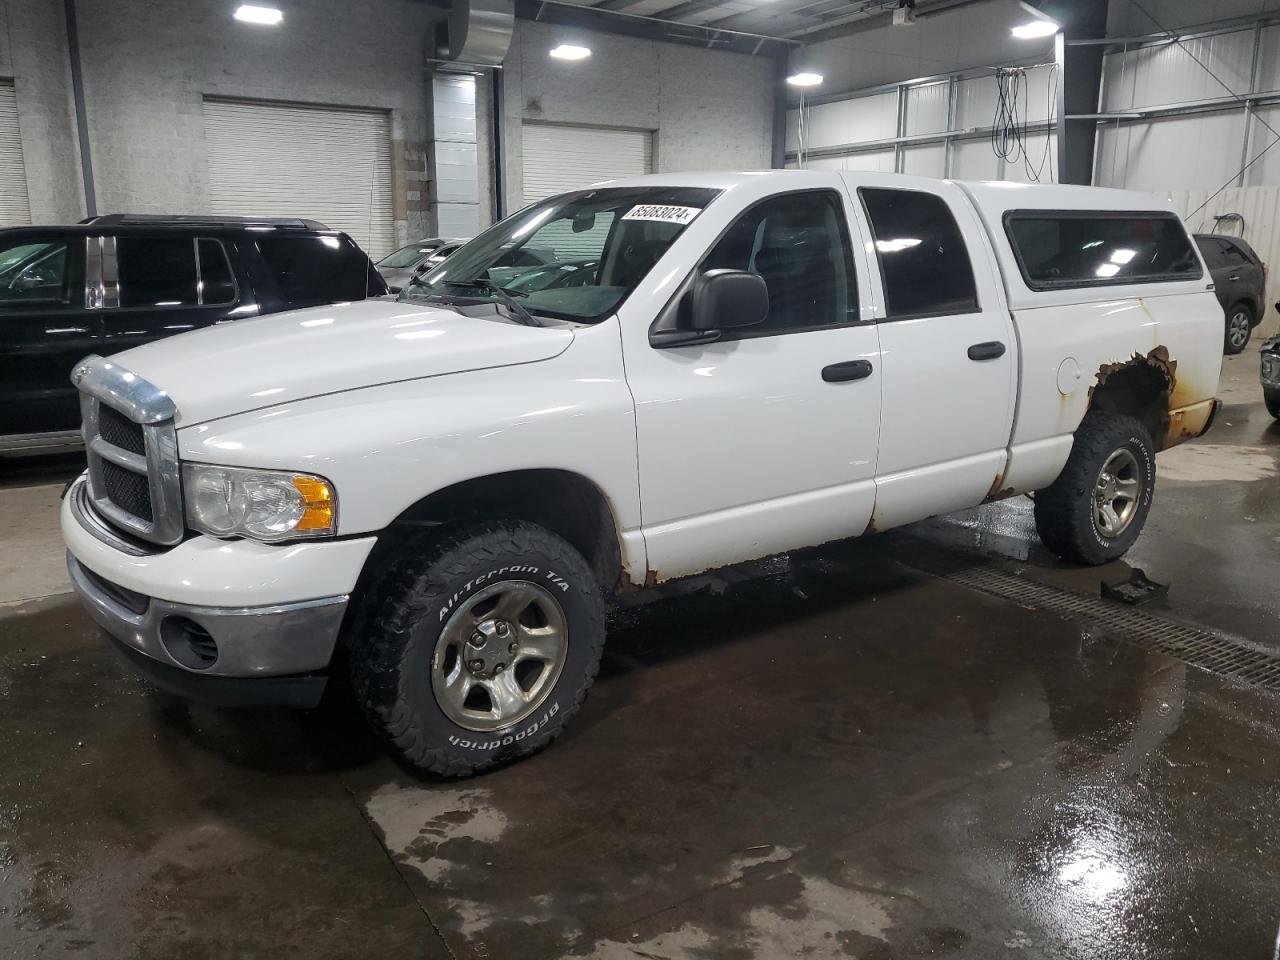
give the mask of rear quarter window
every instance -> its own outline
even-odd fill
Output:
[[[1040,290],[1198,279],[1203,273],[1188,234],[1175,215],[1159,212],[1038,211],[1011,211],[1005,215],[1005,229],[1025,281],[1031,289]]]
[[[316,306],[339,302],[364,300],[371,284],[369,260],[361,250],[345,236],[271,236],[258,239],[257,247],[281,298],[289,307]]]

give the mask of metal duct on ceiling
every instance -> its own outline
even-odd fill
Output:
[[[512,38],[514,19],[514,0],[452,0],[446,16],[436,24],[432,59],[452,62],[471,67],[499,67],[506,55]]]

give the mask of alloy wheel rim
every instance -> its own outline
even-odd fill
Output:
[[[1093,509],[1094,524],[1098,532],[1105,537],[1114,538],[1120,535],[1130,526],[1136,513],[1141,493],[1141,474],[1138,459],[1131,450],[1122,446],[1108,457],[1098,475],[1094,488]]]
[[[1233,346],[1242,347],[1247,342],[1249,326],[1248,316],[1242,311],[1238,311],[1230,318],[1230,339]]]
[[[530,581],[498,581],[473,594],[450,615],[437,640],[430,667],[432,689],[440,709],[459,727],[480,732],[497,730],[519,722],[537,710],[547,698],[562,673],[568,648],[568,625],[561,603],[545,588]]]

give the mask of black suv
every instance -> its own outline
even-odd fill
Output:
[[[1239,237],[1221,235],[1197,234],[1194,238],[1212,275],[1216,294],[1225,314],[1224,353],[1237,355],[1245,348],[1255,327],[1262,321],[1265,307],[1266,266],[1247,242]]]
[[[346,235],[309,220],[135,215],[108,215],[78,225],[0,229],[0,453],[43,451],[78,442],[79,403],[69,378],[74,364],[88,354],[112,354],[153,340],[210,325],[295,308],[362,299],[389,292],[365,253]]]

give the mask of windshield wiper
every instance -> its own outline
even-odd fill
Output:
[[[461,287],[487,291],[496,295],[512,312],[516,321],[524,325],[539,327],[543,325],[533,315],[516,300],[516,296],[529,296],[522,291],[514,291],[503,287],[486,278],[479,278],[469,281],[444,280],[444,284]]]

